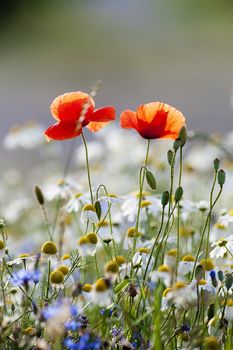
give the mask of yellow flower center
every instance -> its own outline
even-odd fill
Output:
[[[107,284],[106,283],[105,279],[101,278],[97,280],[96,283],[95,287],[97,292],[103,292],[107,290],[108,288]]]
[[[65,276],[68,274],[69,270],[69,268],[65,265],[60,265],[62,266],[58,267],[58,271],[59,271]]]
[[[58,270],[56,270],[52,272],[51,271],[50,278],[51,283],[56,284],[61,284],[64,280],[64,276],[62,272]]]
[[[117,274],[119,271],[119,266],[117,262],[115,261],[111,261],[107,263],[105,267],[105,271],[109,273]]]
[[[163,293],[163,297],[166,297],[168,293],[172,291],[172,289],[170,288],[166,288]]]
[[[151,205],[152,203],[152,202],[148,200],[145,200],[141,202],[141,208],[147,207]]]
[[[182,261],[187,262],[194,262],[195,260],[195,258],[191,255],[187,255],[183,257],[182,260]]]
[[[142,253],[147,254],[149,254],[149,249],[144,247],[141,248],[140,249],[139,247],[138,252],[142,254]]]
[[[1,240],[0,241],[0,250],[2,250],[5,246],[4,242]]]
[[[95,212],[96,210],[94,205],[90,204],[86,204],[83,208],[83,211],[91,211]]]
[[[126,261],[125,257],[123,256],[118,256],[117,255],[116,260],[119,266],[120,265],[121,265],[125,263]]]
[[[29,257],[29,254],[25,253],[23,253],[19,255],[18,258],[20,259],[24,259]]]
[[[169,272],[170,270],[169,266],[165,265],[161,265],[158,267],[158,271],[161,272]]]
[[[93,233],[89,233],[85,236],[88,242],[92,244],[97,244],[98,238],[96,234],[92,232]]]
[[[212,259],[210,258],[206,258],[208,259],[202,259],[200,262],[200,264],[206,269],[204,270],[210,271],[214,269],[214,264]]]
[[[168,256],[171,256],[176,257],[177,253],[177,250],[175,249],[170,249],[167,253]]]
[[[89,293],[90,293],[92,289],[92,285],[87,283],[88,284],[84,284],[82,288],[83,291]]]
[[[70,259],[70,254],[67,253],[63,255],[62,258],[63,261],[66,260]]]
[[[44,243],[41,249],[41,252],[48,255],[55,255],[57,253],[57,249],[56,244],[52,241],[48,241]]]

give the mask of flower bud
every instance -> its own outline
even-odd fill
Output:
[[[214,317],[215,313],[215,304],[210,304],[208,308],[207,314],[208,318],[208,322],[209,321]]]
[[[213,163],[214,163],[214,168],[216,172],[219,170],[220,163],[219,159],[216,158]]]
[[[178,137],[180,141],[181,147],[183,147],[185,145],[187,137],[187,130],[185,126],[184,126],[180,129],[179,136],[180,137]]]
[[[175,153],[171,150],[170,149],[167,153],[167,156],[168,164],[171,166],[173,160],[174,154]]]
[[[180,201],[183,195],[183,191],[182,187],[178,187],[175,192],[175,201],[176,203]]]
[[[161,200],[161,205],[162,203],[163,208],[166,207],[167,203],[168,205],[169,199],[170,196],[168,191],[164,191],[166,192],[163,192]]]
[[[174,141],[173,146],[173,148],[175,152],[181,147],[181,143],[179,138],[178,138]]]
[[[220,186],[221,187],[224,185],[226,176],[225,173],[225,171],[221,169],[221,170],[218,171],[218,183]]]
[[[39,204],[43,206],[44,204],[44,198],[43,194],[41,190],[38,186],[35,186],[35,192],[37,199],[39,203]]]
[[[233,278],[232,274],[227,274],[225,280],[225,284],[228,291],[232,286],[233,284]]]
[[[195,278],[198,282],[199,281],[204,278],[205,274],[205,273],[204,269],[202,265],[198,265],[195,270]]]
[[[146,171],[146,179],[148,184],[152,190],[156,190],[157,187],[155,178],[151,171],[147,170]]]
[[[223,282],[224,276],[222,271],[218,271],[218,277],[221,282]]]

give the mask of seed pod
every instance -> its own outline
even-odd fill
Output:
[[[182,187],[178,187],[175,192],[175,201],[176,203],[180,201],[183,195],[183,191]]]
[[[221,187],[224,185],[226,176],[225,173],[225,171],[221,169],[221,170],[218,171],[218,183],[220,186]]]
[[[38,186],[35,186],[35,193],[38,201],[40,205],[44,205],[44,198],[43,194],[41,190]]]
[[[166,207],[167,203],[168,205],[169,199],[170,196],[168,191],[164,191],[166,192],[163,192],[161,200],[161,205],[162,203],[163,208]]]
[[[151,171],[147,170],[146,171],[146,179],[148,184],[152,190],[156,190],[157,186],[156,185],[156,181],[154,176]]]

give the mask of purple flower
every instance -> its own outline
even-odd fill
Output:
[[[26,285],[30,282],[38,283],[40,278],[41,274],[39,270],[36,270],[32,272],[30,272],[24,269],[22,269],[18,271],[13,273],[12,276],[11,280],[14,285],[18,286],[22,285]]]

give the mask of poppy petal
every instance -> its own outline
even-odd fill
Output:
[[[114,107],[108,106],[109,107],[105,107],[97,109],[90,115],[85,119],[87,119],[92,122],[107,122],[115,119],[115,109]]]
[[[47,139],[50,140],[50,139],[57,140],[64,140],[76,137],[77,136],[79,136],[82,131],[82,128],[81,123],[79,127],[78,127],[76,122],[71,122],[68,121],[64,122],[60,122],[50,126],[44,133]]]
[[[51,112],[54,118],[58,121],[74,121],[78,120],[82,112],[85,107],[87,108],[86,115],[92,114],[94,110],[94,105],[95,107],[94,101],[89,95],[83,92],[80,91],[67,93],[57,97],[52,103],[50,107]]]
[[[133,128],[137,130],[138,126],[137,120],[136,113],[130,110],[126,110],[122,112],[120,118],[120,124],[122,128]]]
[[[90,122],[86,127],[90,130],[88,131],[95,132],[96,132],[100,130],[108,124],[110,122]]]

